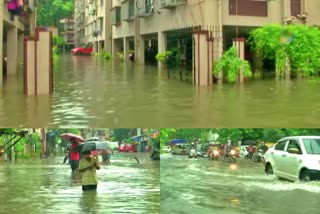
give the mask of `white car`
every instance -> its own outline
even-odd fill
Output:
[[[316,180],[320,180],[320,136],[295,136],[283,138],[277,142],[274,146],[267,151],[265,155],[265,170],[267,174],[274,174],[278,177],[293,181],[301,180],[304,181]]]
[[[171,151],[171,147],[169,146],[165,146],[164,149],[165,152],[170,153]]]

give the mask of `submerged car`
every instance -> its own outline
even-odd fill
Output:
[[[265,157],[265,170],[267,174],[274,174],[278,177],[293,181],[302,180],[300,181],[320,180],[320,136],[293,136],[280,139],[275,145],[266,152]]]
[[[91,45],[89,44],[88,44],[83,47],[79,47],[71,49],[71,54],[74,55],[90,55],[93,51],[93,49]]]

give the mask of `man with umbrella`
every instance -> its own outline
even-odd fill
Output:
[[[101,169],[97,158],[91,156],[92,152],[92,151],[110,149],[106,143],[102,141],[87,141],[83,144],[80,144],[81,151],[84,156],[80,161],[79,166],[79,172],[82,173],[82,189],[83,191],[92,190],[96,190],[97,188],[98,181],[96,173],[96,169],[97,170]]]
[[[76,142],[75,138],[70,138],[71,147],[70,148],[70,159],[71,169],[73,173],[77,171],[79,165],[80,155],[78,151],[75,149],[80,145]]]
[[[92,190],[96,190],[97,188],[98,181],[96,173],[97,172],[95,171],[100,169],[100,166],[97,159],[91,156],[91,152],[90,150],[86,150],[81,153],[85,156],[80,160],[79,167],[79,172],[82,173],[82,190],[85,191]]]

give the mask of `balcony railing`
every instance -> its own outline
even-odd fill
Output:
[[[186,0],[161,0],[160,3],[160,7],[166,9],[172,9],[177,7],[186,3]]]
[[[143,3],[143,6],[139,7],[137,7],[137,11],[136,16],[139,17],[145,17],[152,16],[154,13],[154,4],[148,4],[144,3],[147,1],[143,1],[144,5]]]

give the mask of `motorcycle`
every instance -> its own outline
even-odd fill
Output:
[[[189,153],[188,157],[191,158],[197,158],[198,154],[197,156],[197,151],[195,150],[197,149],[191,148],[189,152]]]
[[[215,150],[210,153],[208,158],[210,159],[208,160],[219,160],[220,154],[218,150]]]
[[[253,154],[252,159],[254,162],[264,162],[265,161],[264,157],[264,153],[263,150],[259,149],[261,150],[259,150],[255,153]]]
[[[233,148],[228,154],[224,156],[224,160],[236,163],[237,161],[237,155],[235,150]]]

